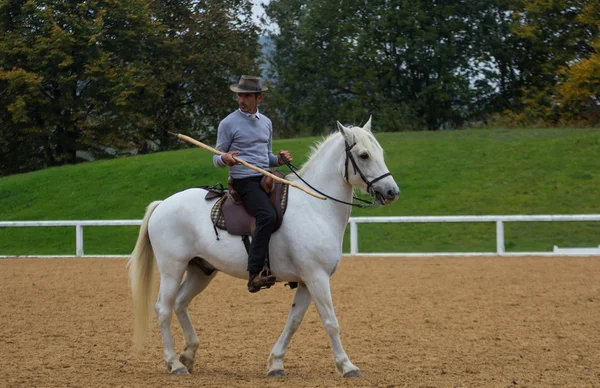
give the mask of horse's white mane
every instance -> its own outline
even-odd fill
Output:
[[[357,147],[365,150],[371,154],[377,150],[382,151],[382,148],[374,137],[372,133],[360,127],[354,126],[344,127],[351,143],[356,142]],[[302,177],[302,173],[311,168],[317,158],[315,157],[322,149],[327,147],[331,143],[337,140],[339,140],[342,135],[339,131],[335,131],[311,147],[311,151],[306,162],[297,173]],[[288,177],[293,179],[297,177],[293,176]]]

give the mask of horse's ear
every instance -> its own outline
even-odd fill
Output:
[[[367,122],[363,127],[363,129],[371,133],[372,133],[371,128],[371,124],[372,116],[370,116]]]
[[[343,136],[347,139],[348,138],[347,134],[346,129],[338,120],[337,122],[337,126],[339,131],[342,135]]]

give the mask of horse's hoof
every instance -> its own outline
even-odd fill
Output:
[[[189,371],[185,367],[181,367],[181,368],[176,369],[172,371],[171,372],[172,375],[180,375],[178,376],[185,375],[189,375]]]
[[[355,369],[357,370],[352,370],[348,372],[344,373],[343,377],[346,378],[355,378],[362,377],[362,374],[359,369]]]
[[[192,373],[195,362],[195,360],[193,359],[188,358],[182,354],[181,354],[179,358],[180,361],[185,367],[188,371],[190,373]]]
[[[277,369],[279,370],[272,370],[268,372],[268,376],[271,377],[284,377],[285,375],[285,371],[281,369]]]

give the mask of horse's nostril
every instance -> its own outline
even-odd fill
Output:
[[[388,199],[392,200],[396,199],[399,195],[400,191],[399,189],[389,189],[386,193],[386,195]]]

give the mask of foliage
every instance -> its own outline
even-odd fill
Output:
[[[563,81],[562,93],[566,93],[569,84],[583,82],[587,84],[587,80],[569,80],[570,76],[588,76],[593,84],[594,72],[579,72],[576,67],[573,72],[567,70],[572,64],[587,60],[598,52],[593,43],[600,38],[599,22],[600,18],[600,7],[596,1],[564,1],[530,0],[516,3],[511,29],[518,38],[519,70],[524,76],[521,84],[522,98],[510,108],[510,113],[517,123],[527,126],[534,125],[552,126],[567,121],[571,121],[574,117],[569,111],[585,109],[585,105],[574,107],[583,100],[560,95],[559,84]],[[584,119],[576,121],[582,124],[590,123]],[[562,118],[562,113],[567,113],[569,117]],[[569,106],[565,111],[564,107],[565,101]],[[594,98],[593,94],[586,99]]]
[[[563,66],[560,70],[561,81],[557,87],[558,101],[558,108],[561,114],[561,122],[596,126],[600,125],[600,38],[597,33],[594,43],[594,52],[588,57],[579,58],[568,66]],[[600,3],[596,2],[587,4],[576,19],[582,24],[596,27],[596,32],[600,31]]]
[[[20,131],[33,137],[33,143],[42,150],[46,166],[75,162],[77,145],[87,140],[98,141],[96,136],[89,139],[90,130],[96,127],[98,121],[105,123],[103,130],[118,121],[119,112],[114,108],[127,109],[130,102],[126,99],[132,88],[129,81],[134,77],[140,85],[149,81],[144,73],[144,59],[148,55],[146,42],[150,41],[151,29],[150,17],[144,4],[136,0],[119,3],[94,1],[83,4],[59,1],[36,2],[28,1],[15,4],[11,1],[2,3],[2,13],[7,16],[3,21],[0,48],[5,55],[1,58],[0,78],[6,85],[3,95],[7,110],[3,115],[7,124],[14,123]],[[97,94],[107,90],[115,90],[108,98],[98,98]],[[115,39],[129,41],[130,47],[114,44]],[[2,129],[7,132],[15,129],[10,125]]]
[[[443,126],[457,126],[464,120],[463,110],[469,103],[471,96],[468,86],[468,51],[470,47],[469,26],[465,17],[470,5],[442,3],[435,7],[432,2],[378,1],[370,2],[368,7],[358,1],[340,3],[323,0],[313,0],[308,2],[272,1],[267,10],[269,16],[277,23],[279,31],[273,37],[276,50],[271,62],[276,78],[277,93],[275,97],[282,114],[301,128],[311,128],[311,133],[320,133],[334,123],[333,117],[344,117],[358,124],[372,113],[381,118],[385,130],[401,130],[415,128],[436,129]]]
[[[596,45],[597,52],[592,55],[589,59],[584,59],[563,70],[564,82],[558,86],[558,101],[560,105],[561,117],[561,121],[570,124],[576,123],[591,126],[596,126],[600,125],[600,38]]]
[[[274,100],[281,116],[300,133],[320,133],[333,124],[333,117],[344,117],[358,123],[370,114],[380,117],[385,131],[452,128],[487,119],[491,115],[508,111],[509,119],[519,125],[555,125],[561,122],[561,112],[556,109],[559,98],[556,88],[563,75],[568,78],[571,74],[562,70],[576,61],[587,60],[595,53],[593,42],[599,37],[597,0],[569,1],[545,1],[499,0],[447,2],[428,0],[413,2],[400,0],[371,2],[313,0],[305,2],[270,1],[267,14],[277,27],[271,34],[275,47],[271,60],[272,76],[277,87]],[[595,69],[591,67],[579,75],[590,82]]]
[[[465,0],[459,1],[419,0],[332,1],[328,0],[271,0],[266,9],[269,30],[262,40],[273,44],[265,49],[268,66],[260,61],[259,30],[253,23],[251,0],[86,0],[0,0],[0,176],[81,161],[86,152],[96,158],[168,150],[181,146],[168,132],[184,132],[200,139],[212,140],[219,121],[235,106],[228,86],[242,74],[265,73],[270,88],[260,109],[273,120],[276,137],[315,135],[329,131],[338,120],[360,125],[371,115],[378,117],[380,132],[503,125],[512,127],[597,126],[600,122],[599,84],[600,4],[597,0]]]
[[[167,131],[184,131],[195,134],[210,135],[219,119],[229,108],[230,97],[227,86],[243,72],[256,70],[254,60],[258,55],[257,32],[250,20],[250,2],[246,0],[223,0],[210,2],[127,0],[93,0],[82,2],[59,0],[1,0],[0,5],[0,84],[0,126],[2,174],[25,171],[46,166],[75,163],[78,149],[111,154],[117,150],[148,151],[151,143],[155,149],[168,149],[174,144],[168,140]]]
[[[237,81],[241,74],[254,74],[258,72],[257,59],[259,52],[257,28],[251,22],[251,3],[247,0],[192,1],[188,0],[153,0],[152,5],[153,13],[161,23],[162,31],[168,38],[161,51],[153,59],[152,69],[163,69],[160,73],[162,89],[159,96],[148,101],[148,113],[159,130],[152,133],[149,139],[160,145],[172,145],[179,144],[177,140],[167,135],[167,131],[182,132],[206,139],[214,137],[219,121],[233,109],[232,94],[229,88],[230,84]],[[171,147],[159,147],[159,149],[166,149]]]

